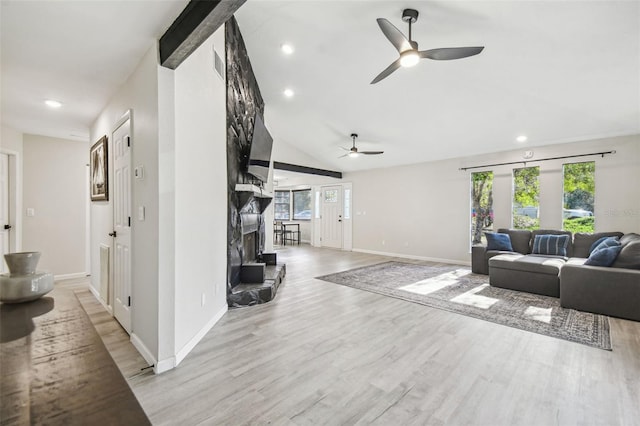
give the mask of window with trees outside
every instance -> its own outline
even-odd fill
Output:
[[[311,189],[306,189],[304,190],[296,190],[292,191],[293,195],[293,220],[311,220]]]
[[[471,173],[471,238],[472,244],[487,243],[483,232],[493,230],[493,197],[492,193],[493,181],[493,171],[487,171],[485,172],[477,172]]]
[[[517,169],[513,169],[513,181],[512,226],[516,229],[526,229],[533,230],[539,228],[539,167],[528,167]]]
[[[595,194],[595,162],[586,162],[567,164],[563,165],[563,182],[564,187],[563,196],[563,229],[572,232],[593,233],[595,229],[594,204]]]
[[[274,214],[275,220],[290,220],[290,191],[275,191],[274,202]]]

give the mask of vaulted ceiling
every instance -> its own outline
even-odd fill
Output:
[[[299,148],[329,168],[345,171],[382,167],[609,136],[640,133],[640,3],[636,1],[325,1],[294,1],[248,0],[236,14],[266,106],[266,122],[274,138]],[[86,140],[90,123],[138,63],[151,41],[158,38],[186,5],[187,1],[1,1],[2,73],[2,122],[23,132]],[[386,18],[406,34],[407,27],[400,17],[405,7],[415,8],[421,13],[412,31],[422,50],[441,47],[486,46],[480,55],[453,61],[424,60],[412,69],[401,69],[374,86],[370,80],[397,58],[397,52],[380,31],[375,18]],[[351,144],[350,133],[359,133],[359,149],[385,151],[384,155],[338,159]],[[50,111],[41,102],[50,97],[64,102],[62,109]],[[279,49],[284,42],[294,45],[295,53],[287,56]],[[516,137],[523,134],[529,138],[525,144],[516,143]],[[282,95],[286,87],[296,92],[290,99]]]

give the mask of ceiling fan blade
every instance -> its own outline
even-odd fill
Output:
[[[382,154],[385,152],[383,151],[358,151],[359,154],[370,155],[377,155]]]
[[[400,30],[399,30],[385,18],[378,18],[377,21],[383,33],[387,38],[400,53],[404,51],[412,48],[412,47],[408,39],[404,36]]]
[[[350,154],[345,154],[343,155],[342,155],[336,158],[342,158],[347,156]]]
[[[378,82],[387,77],[401,66],[400,63],[400,58],[399,58],[395,61],[379,74],[370,84],[374,84]]]
[[[468,47],[446,48],[440,48],[427,50],[418,52],[421,58],[426,58],[434,60],[450,60],[459,59],[479,54],[485,48],[482,46],[480,47]]]

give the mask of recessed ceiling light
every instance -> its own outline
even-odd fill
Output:
[[[50,107],[53,108],[60,108],[62,105],[62,103],[58,101],[54,100],[45,100],[45,104]]]
[[[528,139],[526,135],[521,135],[516,138],[517,142],[518,142],[522,143],[527,141],[527,139]]]
[[[289,44],[286,43],[281,45],[281,49],[283,53],[287,55],[291,55],[294,51],[293,45]]]
[[[293,97],[295,93],[294,92],[292,89],[286,88],[283,93],[284,95],[285,96],[289,98]]]

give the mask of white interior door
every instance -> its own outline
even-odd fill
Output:
[[[0,273],[8,272],[4,259],[4,254],[9,252],[9,234],[10,230],[9,207],[9,166],[8,155],[0,152]]]
[[[343,231],[342,214],[342,186],[322,186],[321,201],[322,206],[321,211],[321,244],[323,247],[342,248],[342,235]]]
[[[131,334],[131,152],[130,119],[128,119],[112,133],[113,181],[113,202],[114,214],[113,251],[114,255],[113,262],[113,296],[114,316],[128,333]]]

